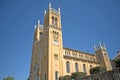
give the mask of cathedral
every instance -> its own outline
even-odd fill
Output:
[[[84,52],[77,50],[72,49],[64,47],[63,46],[62,32],[61,15],[60,8],[56,9],[52,8],[50,2],[49,5],[47,12],[45,9],[44,14],[44,23],[45,24],[41,25],[39,19],[37,25],[35,25],[34,38],[32,48],[32,53],[30,70],[30,74],[29,79],[32,80],[58,80],[58,79],[60,76],[71,75],[71,73],[76,72],[84,72],[88,74],[86,75],[90,75],[90,69],[97,66],[105,67],[107,71],[112,70],[108,55],[105,45],[99,43],[99,45],[94,45],[94,49],[95,53],[93,54]]]

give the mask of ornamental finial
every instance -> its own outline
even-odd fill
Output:
[[[38,25],[40,25],[40,20],[38,20]]]
[[[35,30],[37,26],[38,25],[35,25]]]
[[[44,17],[46,14],[46,9],[44,12]]]
[[[60,14],[60,7],[58,7],[58,10]]]
[[[99,45],[102,50],[102,46],[100,42],[99,41]]]
[[[51,3],[49,3],[49,9],[51,9]]]

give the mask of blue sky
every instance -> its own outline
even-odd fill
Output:
[[[37,20],[40,19],[41,23],[43,24],[44,19],[43,18],[45,9],[48,9],[48,3],[50,2],[52,3],[52,7],[56,9],[60,6],[61,10],[63,37],[64,48],[65,47],[75,49],[86,52],[89,51],[90,53],[94,53],[93,45],[96,43],[101,42],[106,44],[107,50],[109,54],[109,57],[112,58],[116,55],[116,52],[120,50],[120,21],[120,0],[0,0],[0,37],[1,35],[0,42],[0,80],[7,76],[11,76],[15,77],[15,80],[26,80],[29,75],[30,66],[32,50],[32,46],[34,29],[34,25],[37,24]]]

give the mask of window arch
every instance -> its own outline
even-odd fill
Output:
[[[52,17],[52,26],[57,27],[58,23],[58,21],[57,17],[52,16],[51,19]]]
[[[67,60],[66,65],[66,69],[67,73],[70,73],[70,64]]]
[[[57,18],[55,18],[55,27],[57,27]]]
[[[86,66],[87,65],[83,64],[83,71],[86,72]]]
[[[53,31],[53,43],[54,45],[58,45],[58,43],[59,39],[58,41],[59,33],[57,31]]]
[[[78,68],[78,63],[75,63],[75,71],[78,72],[79,71]]]
[[[90,70],[92,67],[92,65],[90,65]]]
[[[59,75],[58,77],[58,71],[55,71],[55,80],[58,80]]]
[[[52,25],[54,25],[54,17],[52,15]]]

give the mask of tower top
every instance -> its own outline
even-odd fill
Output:
[[[44,12],[44,17],[46,14],[46,9]]]
[[[49,3],[48,11],[45,10],[44,12],[44,16],[49,12],[51,12],[58,15],[59,13],[60,15],[60,7],[57,8],[59,9],[55,9],[51,7],[51,3]]]
[[[40,21],[39,18],[37,24],[35,24],[35,32],[36,30],[37,29],[43,29],[43,25],[40,24]]]
[[[98,42],[100,43],[96,45],[95,43],[94,45],[94,49],[95,51],[100,49],[105,50],[106,50],[105,44]]]
[[[51,3],[49,3],[49,9],[51,9]]]
[[[40,25],[40,20],[38,20],[38,25]]]
[[[58,7],[59,15],[60,13],[60,7]]]
[[[35,25],[35,30],[37,26],[38,25]]]

